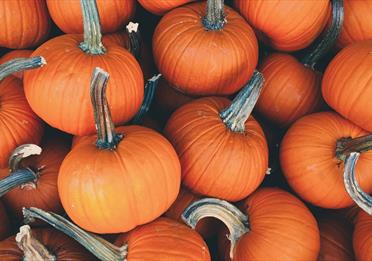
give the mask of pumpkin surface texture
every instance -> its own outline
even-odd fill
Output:
[[[372,228],[372,217],[363,211],[360,211],[357,218],[353,235],[353,245],[356,258],[358,261],[367,260],[371,260],[372,258],[372,236],[371,232]]]
[[[196,0],[164,0],[160,1],[146,0],[138,0],[139,3],[148,11],[154,14],[158,15],[162,15],[166,12],[172,9],[182,5]]]

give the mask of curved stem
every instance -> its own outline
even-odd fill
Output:
[[[249,231],[248,217],[244,214],[237,208],[233,205],[226,201],[213,198],[206,198],[194,202],[187,207],[182,214],[182,218],[188,225],[194,229],[200,220],[206,217],[211,217],[216,218],[224,223],[227,227],[229,231],[230,235],[228,237],[231,243],[230,254],[230,258],[233,259],[233,256],[236,242],[240,239],[240,237]]]
[[[358,206],[370,215],[372,216],[372,197],[363,191],[360,187],[356,179],[355,174],[355,167],[358,159],[360,155],[360,153],[356,152],[352,152],[346,159],[344,175],[344,181],[345,187],[347,191],[350,196]]]
[[[102,43],[102,38],[100,21],[97,7],[96,0],[80,0],[80,3],[83,17],[84,35],[84,41],[79,45],[80,49],[89,54],[95,55],[104,54],[106,50]]]
[[[137,113],[134,117],[131,123],[134,124],[141,124],[143,121],[143,119],[146,114],[150,108],[151,105],[153,101],[154,96],[159,80],[162,75],[160,74],[154,76],[148,80],[145,86],[145,93],[143,102],[138,112]]]
[[[24,58],[17,58],[0,65],[0,81],[11,74],[17,72],[36,68],[41,67],[46,64],[46,63],[45,59],[41,56],[36,56],[38,57]]]
[[[13,151],[9,158],[9,168],[10,172],[13,172],[19,169],[20,169],[20,162],[25,158],[35,155],[40,155],[42,151],[42,149],[38,146],[34,144],[25,144],[19,146],[15,149]]]
[[[340,34],[344,19],[344,11],[343,0],[332,0],[332,22],[329,28],[318,43],[312,48],[309,52],[301,61],[304,65],[313,68],[319,59],[324,56],[327,52],[334,44]]]
[[[118,144],[122,138],[122,135],[116,134],[114,125],[112,121],[111,115],[106,96],[106,90],[109,77],[109,74],[100,68],[96,67],[93,73],[91,81],[90,90],[91,101],[93,106],[94,115],[97,132],[97,139],[96,146],[100,149],[107,149],[114,150]]]
[[[207,30],[221,30],[226,22],[224,11],[224,0],[207,0],[206,16],[202,20],[204,28]]]
[[[371,134],[360,137],[354,138],[343,138],[337,141],[336,146],[336,157],[341,160],[345,162],[347,155],[348,157],[350,153],[355,152],[359,152],[359,153],[367,151],[372,149],[372,134]]]
[[[127,244],[123,245],[122,247],[118,247],[93,234],[87,232],[77,226],[71,222],[60,216],[56,214],[51,212],[47,212],[37,208],[32,207],[30,208],[23,208],[23,214],[27,223],[32,221],[36,218],[44,221],[65,234],[77,241],[100,260],[114,260],[112,261],[126,260],[127,252]]]
[[[139,29],[138,30],[139,24],[137,23],[129,22],[129,23],[126,27],[126,28],[128,35],[129,40],[128,49],[133,55],[135,57],[137,61],[140,61],[141,57],[141,48],[142,40]]]
[[[252,77],[248,83],[238,94],[234,99],[229,107],[220,112],[220,118],[231,131],[243,133],[245,130],[245,122],[249,117],[257,101],[263,87],[264,80],[263,76],[259,71],[255,71]]]
[[[24,260],[31,261],[45,261],[43,260],[53,261],[57,260],[56,256],[52,255],[43,244],[42,244],[36,239],[32,236],[31,228],[27,225],[20,226],[20,230],[15,239],[19,248],[23,251],[24,255]]]

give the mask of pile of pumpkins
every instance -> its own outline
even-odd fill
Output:
[[[297,0],[62,0],[1,0],[0,6],[0,157],[0,260],[103,260],[186,261],[311,260],[372,260],[372,91],[372,1],[338,0],[301,1]]]

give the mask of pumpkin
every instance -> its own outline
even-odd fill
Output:
[[[117,45],[107,43],[105,48],[102,44],[98,16],[95,1],[82,0],[84,15],[85,30],[84,41],[82,35],[69,34],[60,36],[50,40],[37,48],[32,55],[43,55],[48,62],[49,65],[24,76],[24,85],[26,97],[31,107],[35,113],[50,125],[65,132],[76,135],[88,135],[94,133],[95,128],[92,109],[89,100],[89,90],[85,87],[89,85],[91,73],[96,66],[100,66],[110,72],[112,78],[108,88],[108,97],[113,115],[114,124],[124,123],[131,119],[140,107],[143,97],[143,77],[140,66],[133,56],[124,48]]]
[[[372,217],[365,212],[364,211],[360,211],[357,218],[353,235],[353,246],[356,259],[356,260],[360,261],[367,260],[372,260],[372,236],[371,232],[372,228]]]
[[[352,199],[347,192],[343,180],[344,166],[344,162],[347,156],[353,151],[362,151],[368,147],[368,138],[367,143],[363,136],[367,135],[367,132],[334,112],[321,112],[305,116],[293,124],[284,136],[280,148],[280,161],[282,169],[288,183],[291,187],[300,197],[314,205],[326,208],[344,208],[350,206],[354,203]],[[362,155],[356,168],[356,177],[363,190],[367,192],[372,192],[372,174],[370,170],[372,166],[372,152],[365,152]]]
[[[251,78],[258,59],[258,49],[257,40],[252,29],[238,13],[229,7],[223,5],[223,0],[208,0],[207,3],[194,3],[174,9],[165,15],[160,21],[155,30],[153,37],[153,53],[155,62],[160,72],[170,84],[185,94],[200,95],[228,95],[236,92]]]
[[[330,0],[304,1],[292,1],[284,0],[266,1],[246,0],[234,0],[234,5],[241,15],[246,18],[249,24],[251,24],[267,43],[276,50],[285,51],[294,51],[302,49],[310,45],[322,31],[327,22],[330,5]]]
[[[4,239],[9,236],[10,232],[10,221],[7,214],[6,210],[2,202],[0,200],[0,218],[1,222],[0,225],[0,242]]]
[[[229,240],[231,241],[230,258],[235,261],[260,260],[317,260],[320,245],[319,240],[319,232],[316,220],[304,204],[294,196],[287,192],[276,188],[264,188],[256,191],[241,203],[242,212],[237,208],[226,201],[212,198],[208,198],[197,201],[193,203],[187,208],[183,214],[183,218],[188,225],[194,228],[198,221],[206,217],[213,217],[222,221],[229,228]]]
[[[12,151],[18,146],[25,143],[33,143],[37,144],[40,142],[43,132],[43,125],[39,118],[34,114],[26,100],[21,80],[11,75],[13,73],[27,69],[38,67],[46,63],[41,57],[36,57],[27,59],[13,60],[1,65],[0,66],[0,150],[0,168],[5,168],[8,162],[8,158]]]
[[[138,225],[150,222],[167,210],[177,197],[180,184],[180,164],[176,153],[170,143],[162,136],[153,130],[139,126],[125,126],[114,129],[105,93],[107,86],[108,74],[97,68],[94,72],[91,85],[92,100],[98,134],[85,137],[75,144],[73,148],[64,160],[61,166],[58,178],[58,188],[62,204],[66,212],[73,221],[86,230],[97,233],[115,233],[129,231]]]
[[[50,27],[50,20],[45,1],[41,0],[7,0],[3,1],[0,1],[0,19],[2,22],[0,26],[0,46],[13,49],[21,49],[33,47],[38,45],[46,39],[49,33]]]
[[[195,1],[196,0],[164,0],[160,1],[146,0],[138,0],[138,1],[142,6],[144,8],[148,11],[156,15],[162,15],[168,11],[172,9],[187,3]]]
[[[210,255],[207,246],[199,234],[186,226],[170,219],[166,218],[160,218],[150,223],[140,226],[126,234],[120,234],[116,240],[114,245],[95,235],[88,233],[69,221],[58,215],[51,212],[46,212],[40,209],[34,208],[26,208],[24,212],[26,219],[37,218],[45,221],[71,237],[77,241],[101,260],[120,260],[137,261],[135,260],[182,261],[186,260],[195,261],[210,261]]]
[[[43,260],[74,261],[89,261],[96,260],[93,256],[77,243],[62,233],[50,228],[36,229],[32,229],[27,225],[20,227],[20,231],[16,236],[12,236],[0,242],[0,260]]]
[[[343,47],[351,43],[368,39],[372,39],[372,17],[369,15],[372,11],[372,2],[368,1],[364,1],[344,0],[345,10],[345,19],[340,36],[338,39],[338,46]]]
[[[0,64],[7,62],[16,58],[26,58],[30,57],[33,51],[31,50],[14,50],[7,53],[0,58]],[[21,79],[23,78],[23,71],[19,71],[21,72],[16,72],[12,75],[18,78]]]
[[[372,40],[365,40],[367,41],[358,42],[349,45],[338,53],[333,59],[327,67],[322,82],[322,93],[327,104],[343,116],[364,129],[371,132],[372,130],[372,122],[369,120],[372,116],[372,108],[370,102],[372,95],[372,82],[368,81],[372,77],[372,73],[369,69],[372,65],[372,58],[370,54],[372,51]]]
[[[101,25],[103,33],[110,33],[118,31],[122,27],[134,16],[136,5],[136,0],[112,0],[108,1],[102,0],[93,0],[96,2]],[[66,34],[79,34],[83,33],[83,18],[82,14],[81,1],[75,0],[47,0],[46,2],[51,17],[57,26]]]
[[[237,201],[243,199],[251,193],[261,184],[268,166],[268,146],[262,129],[259,124],[250,114],[256,102],[262,87],[263,79],[259,72],[255,72],[251,80],[236,97],[232,103],[226,98],[209,97],[195,100],[181,107],[172,114],[165,127],[164,132],[177,151],[181,164],[183,184],[194,193],[211,196],[232,201]]]

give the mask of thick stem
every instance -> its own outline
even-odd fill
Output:
[[[230,234],[228,237],[231,243],[230,254],[230,258],[233,259],[235,248],[236,243],[240,238],[243,235],[249,231],[248,217],[244,214],[237,208],[233,205],[226,201],[212,198],[206,198],[194,202],[187,207],[182,214],[182,218],[188,225],[194,229],[200,220],[206,217],[211,217],[216,218],[224,223],[228,229]]]
[[[204,28],[207,30],[213,30],[211,31],[217,30],[221,30],[224,26],[226,22],[224,11],[224,0],[207,0],[206,16],[202,20]]]
[[[259,71],[255,71],[252,77],[248,83],[238,94],[234,99],[229,107],[220,112],[220,118],[231,131],[243,133],[245,130],[245,122],[249,117],[257,101],[263,87],[264,80],[263,76]]]
[[[102,43],[102,38],[100,21],[97,7],[96,0],[80,0],[80,3],[83,17],[84,35],[84,40],[79,47],[85,52],[89,54],[96,55],[105,54],[106,50]]]
[[[133,55],[135,57],[137,61],[140,61],[141,57],[141,48],[142,40],[139,29],[138,30],[139,24],[137,23],[129,22],[129,23],[126,27],[126,28],[128,35],[129,40],[128,49]]]
[[[34,144],[26,144],[18,146],[16,149],[15,148],[9,158],[9,168],[10,172],[13,172],[19,169],[20,169],[20,162],[24,159],[28,157],[41,154],[42,150],[40,147]]]
[[[126,260],[128,246],[127,248],[127,243],[121,247],[116,246],[93,234],[87,232],[77,226],[71,222],[60,216],[56,214],[51,212],[47,212],[37,208],[32,207],[30,208],[23,208],[23,213],[25,220],[27,223],[32,221],[36,218],[44,221],[65,234],[77,241],[100,260],[110,260],[115,261]]]
[[[23,260],[32,261],[46,261],[44,260],[52,261],[57,260],[56,256],[55,256],[48,251],[47,248],[36,239],[32,236],[32,234],[30,226],[26,225],[20,227],[20,230],[15,239],[19,248],[24,252],[24,256]]]
[[[11,74],[17,72],[36,68],[41,67],[46,64],[46,63],[45,59],[41,56],[36,56],[38,57],[24,58],[17,58],[0,65],[0,81]]]
[[[332,0],[332,22],[329,28],[313,48],[311,48],[308,54],[304,57],[303,57],[301,62],[306,66],[313,68],[319,59],[325,55],[328,51],[334,44],[340,34],[344,19],[344,11],[343,0]]]
[[[345,161],[349,154],[353,152],[359,152],[359,153],[367,151],[372,149],[372,134],[371,134],[360,137],[354,138],[344,138],[337,141],[336,146],[336,157],[340,160]]]
[[[99,149],[107,149],[114,150],[122,138],[122,135],[116,134],[114,125],[112,121],[111,115],[106,96],[107,82],[108,84],[109,74],[100,68],[96,67],[93,73],[91,81],[90,90],[91,100],[93,107],[95,121],[97,132],[97,140],[96,144]]]
[[[372,197],[363,191],[360,187],[356,179],[355,174],[355,167],[358,159],[360,155],[360,153],[356,152],[352,152],[346,159],[344,175],[344,182],[346,190],[350,196],[358,206],[370,215],[372,216]]]
[[[134,124],[141,124],[143,121],[144,116],[146,115],[153,101],[154,96],[161,74],[159,74],[154,76],[148,80],[145,86],[145,93],[143,102],[138,112],[137,113],[134,117],[131,123]]]

